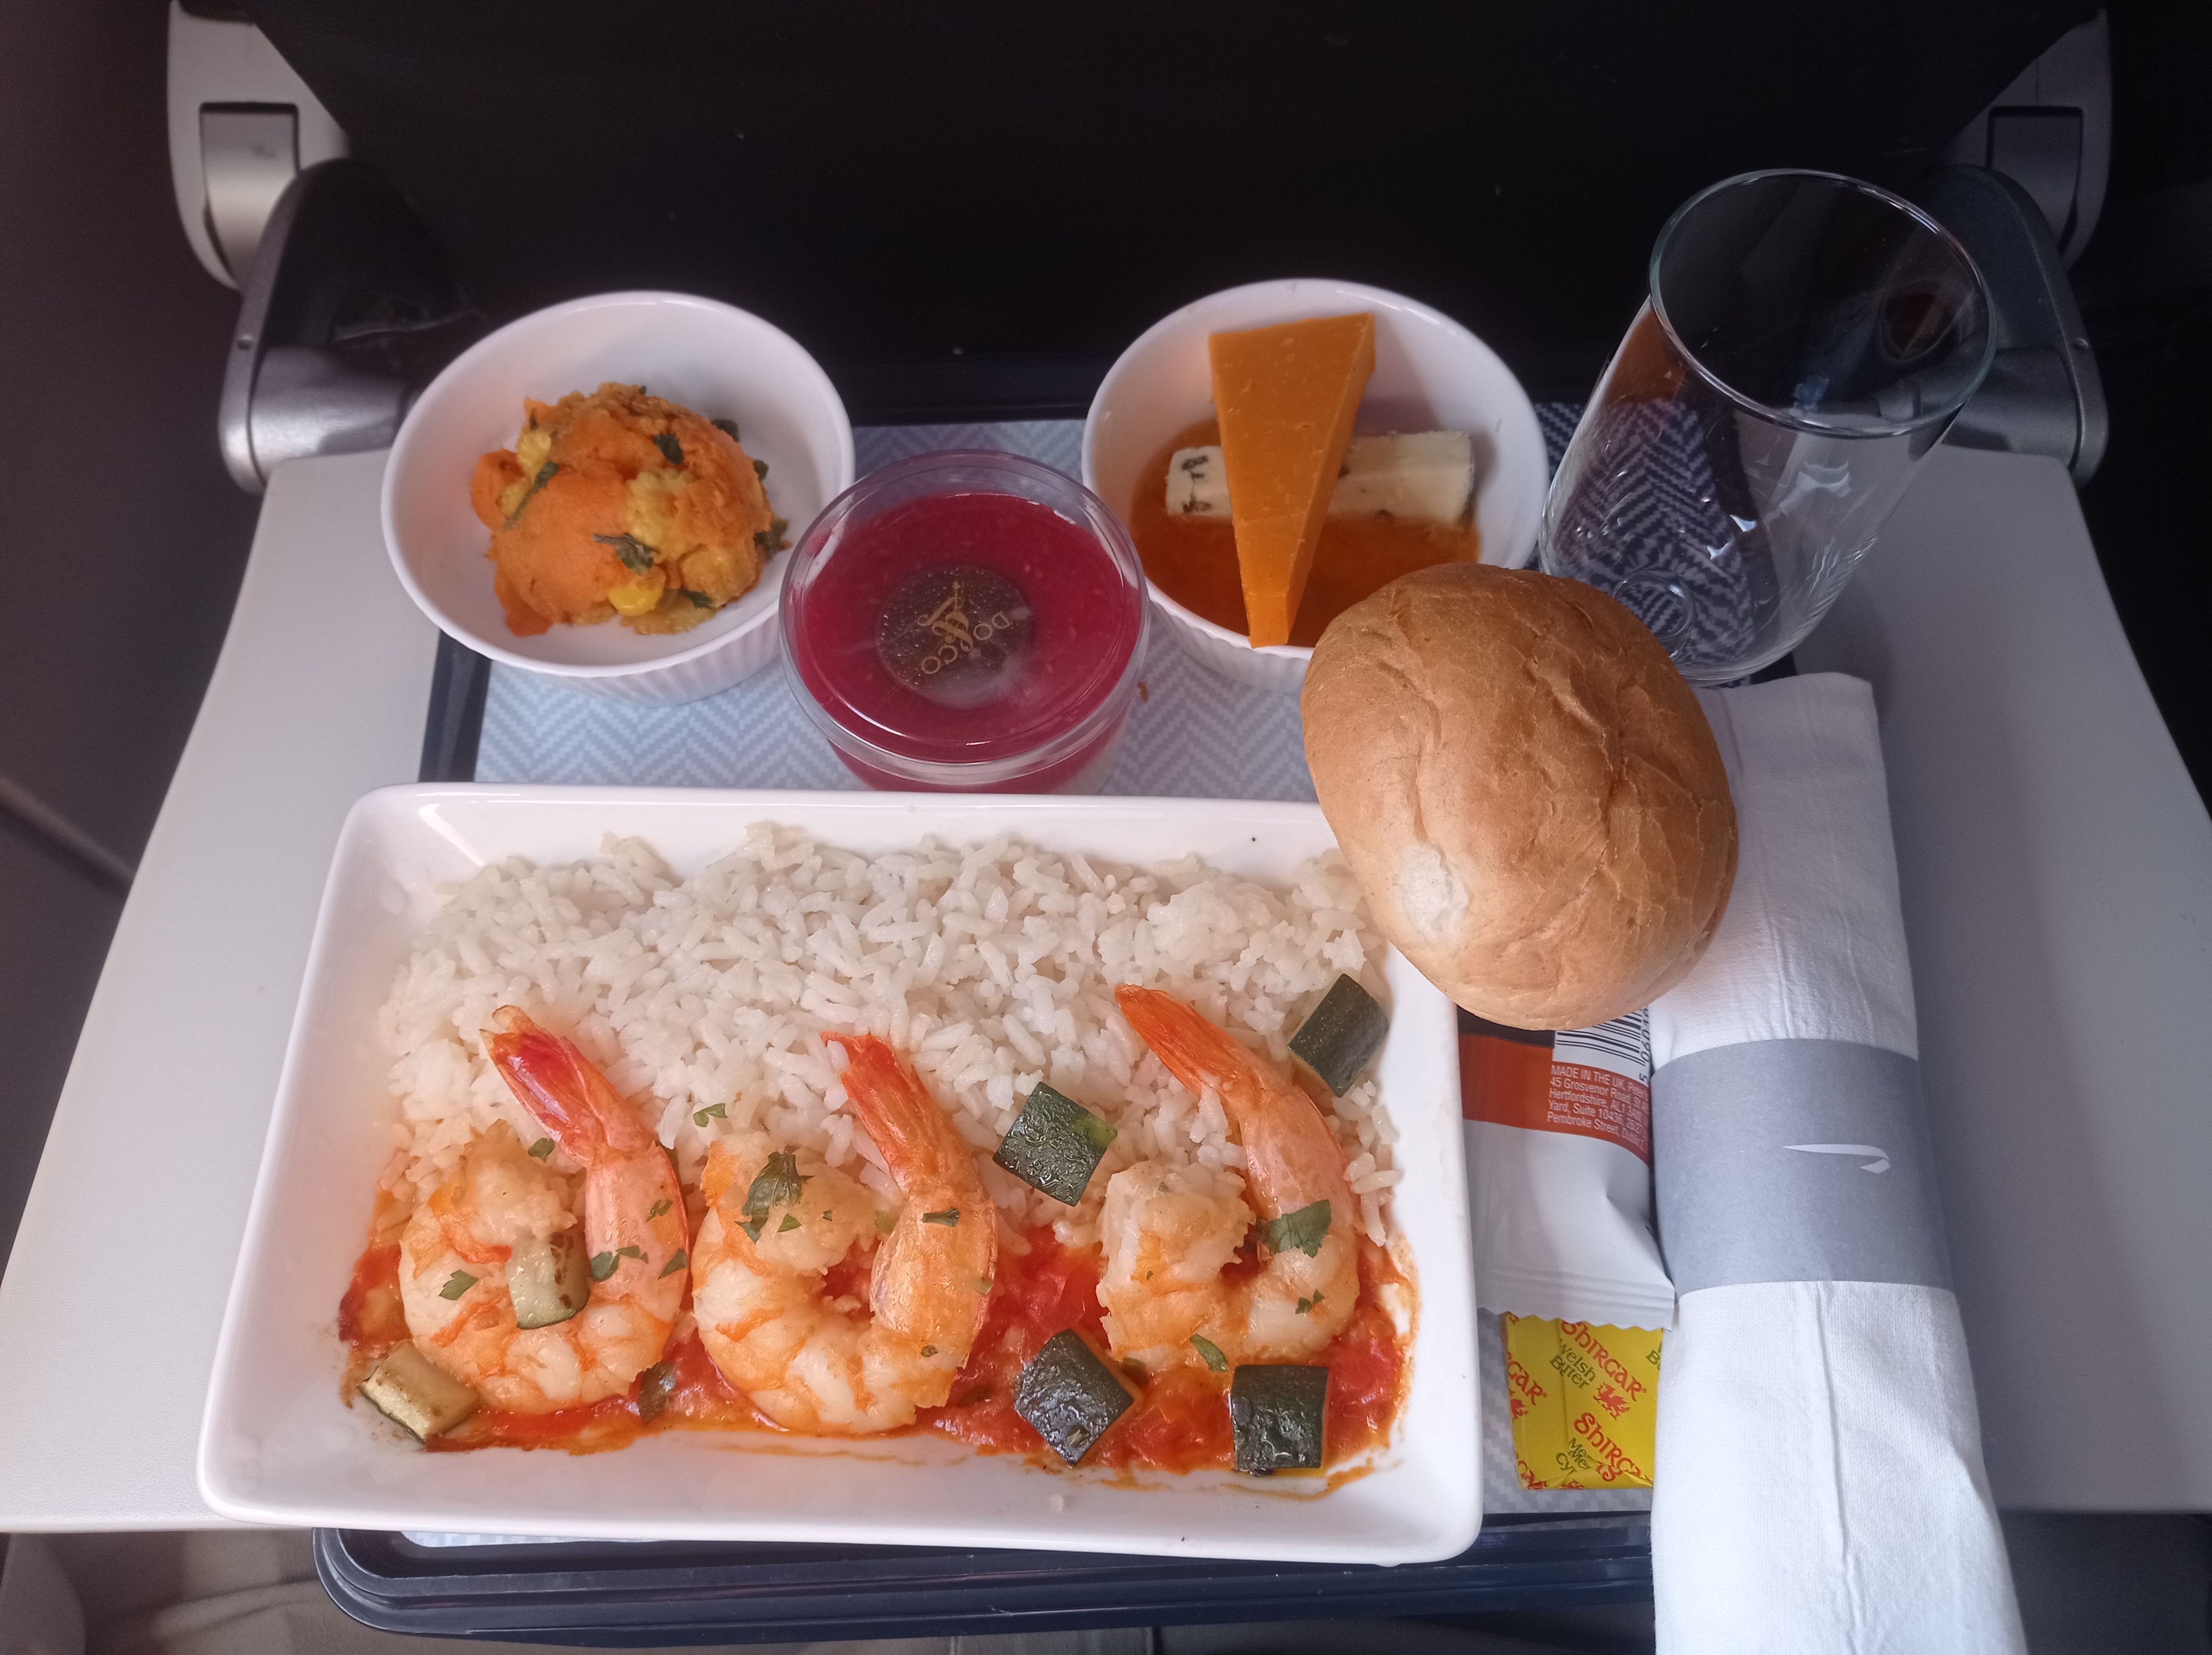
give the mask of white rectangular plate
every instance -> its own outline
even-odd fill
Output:
[[[597,855],[608,832],[641,837],[683,876],[729,852],[753,821],[783,823],[862,855],[910,847],[928,835],[965,845],[1005,831],[1054,850],[1138,864],[1194,853],[1220,870],[1279,884],[1334,841],[1314,806],[1242,801],[427,786],[387,788],[362,799],[343,830],[320,913],[212,1377],[198,1463],[201,1494],[222,1515],[282,1524],[576,1536],[945,1544],[1388,1563],[1447,1558],[1471,1545],[1480,1522],[1477,1378],[1454,1007],[1399,956],[1386,962],[1394,1014],[1377,1074],[1400,1139],[1393,1215],[1418,1268],[1419,1307],[1407,1406],[1370,1472],[1322,1494],[1319,1478],[1148,1475],[1132,1484],[1097,1472],[1047,1470],[1015,1456],[980,1454],[930,1433],[842,1444],[750,1431],[657,1433],[621,1451],[585,1456],[504,1449],[425,1455],[367,1407],[345,1405],[335,1310],[362,1246],[395,1113],[375,1015],[440,888],[513,855],[550,864]]]

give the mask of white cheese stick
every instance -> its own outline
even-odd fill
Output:
[[[1422,522],[1455,523],[1465,516],[1474,495],[1474,479],[1472,436],[1465,431],[1443,431],[1356,437],[1350,441],[1329,508],[1332,516],[1387,515]]]
[[[1231,515],[1222,451],[1218,445],[1176,450],[1170,459],[1166,481],[1166,509],[1170,516],[1213,516],[1226,520]]]
[[[1354,437],[1348,446],[1329,508],[1332,516],[1391,516],[1412,521],[1455,523],[1466,517],[1474,490],[1472,437],[1464,431],[1436,431]],[[1165,503],[1170,515],[1230,518],[1231,512],[1222,452],[1218,445],[1177,450],[1170,459]]]

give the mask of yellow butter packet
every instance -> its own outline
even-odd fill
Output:
[[[1520,1317],[1502,1315],[1509,1403],[1520,1482],[1525,1489],[1650,1487],[1656,1429],[1656,1402],[1662,1335],[1660,1331]]]

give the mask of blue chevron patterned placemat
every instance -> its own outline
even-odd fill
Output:
[[[476,778],[489,782],[844,789],[860,786],[803,715],[779,667],[764,670],[720,696],[678,708],[641,708],[574,691],[552,680],[495,666],[489,683]],[[1155,617],[1145,672],[1143,699],[1134,711],[1105,792],[1115,794],[1312,800],[1295,697],[1236,683],[1200,665],[1176,642],[1172,627]],[[1079,473],[1080,421],[1053,421],[985,424],[870,427],[855,431],[860,472],[917,453],[951,447],[992,447],[1024,454],[1074,476]],[[1571,430],[1577,407],[1548,403],[1538,410],[1554,465]]]

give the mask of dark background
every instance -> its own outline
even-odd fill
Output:
[[[69,4],[0,3],[0,429],[8,478],[0,496],[0,1245],[12,1238],[113,924],[219,651],[258,506],[230,484],[216,447],[214,413],[237,297],[204,275],[185,241],[173,203],[166,143],[164,9],[156,0],[84,0]]]
[[[2074,274],[2112,411],[2108,456],[2081,498],[2106,579],[2148,684],[2203,798],[2212,797],[2212,521],[2204,507],[2212,472],[2212,6],[2201,0],[2162,0],[2117,9],[2112,20],[2115,105],[2112,165],[2105,216]]]
[[[1452,313],[1498,349],[1537,395],[1583,396],[1640,301],[1647,253],[1668,213],[1705,184],[1758,166],[1816,166],[1902,185],[2051,41],[2094,9],[2080,0],[1873,0],[1814,10],[1764,0],[1673,6],[1626,0],[1563,5],[1345,3],[1343,0],[1139,0],[1082,8],[1006,0],[896,7],[861,0],[666,0],[645,11],[588,1],[246,0],[246,9],[452,252],[463,284],[495,322],[578,293],[662,286],[718,296],[774,318],[829,364],[854,402],[896,401],[905,368],[962,358],[978,383],[1010,362],[1041,386],[1040,363],[1061,363],[1079,413],[1097,374],[1138,332],[1187,300],[1248,280],[1304,273],[1372,281]]]

